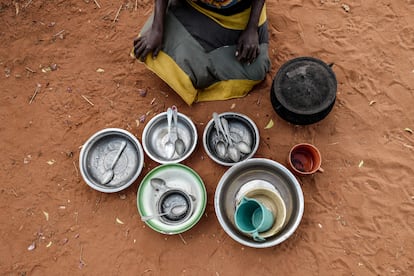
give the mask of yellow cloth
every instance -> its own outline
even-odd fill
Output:
[[[237,80],[231,80],[219,81],[204,89],[195,89],[189,77],[175,62],[172,58],[162,51],[161,50],[156,59],[153,59],[151,55],[148,55],[145,61],[146,66],[160,77],[164,81],[189,105],[195,102],[223,100],[245,96],[253,87],[253,86],[262,81],[247,80],[243,79]],[[170,78],[171,75],[175,76],[174,78]]]

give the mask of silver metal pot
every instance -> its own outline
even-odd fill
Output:
[[[237,164],[231,167],[221,178],[216,189],[214,203],[216,215],[220,224],[226,233],[237,242],[250,247],[263,248],[274,246],[286,240],[292,235],[299,225],[304,211],[304,200],[302,190],[299,183],[293,174],[285,167],[279,163],[269,159],[257,158],[253,158]],[[286,219],[283,228],[273,236],[267,237],[264,242],[258,242],[240,232],[235,225],[234,216],[237,204],[237,195],[242,187],[258,180],[272,184],[284,201],[286,208]]]

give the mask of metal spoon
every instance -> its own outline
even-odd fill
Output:
[[[235,144],[236,148],[242,153],[244,154],[248,154],[251,153],[251,147],[244,141],[240,139],[238,140],[233,137],[230,132],[230,137]]]
[[[240,141],[236,143],[236,146],[240,152],[244,154],[248,154],[251,153],[251,148],[247,143],[243,141]]]
[[[156,192],[161,191],[165,191],[171,189],[167,184],[166,181],[160,178],[151,178],[150,180],[150,184],[152,187]],[[188,195],[192,201],[196,201],[196,197],[194,195],[190,194],[188,194]]]
[[[226,146],[222,139],[219,138],[215,146],[215,150],[218,157],[223,159],[226,155]],[[213,114],[214,123],[218,137],[220,137],[220,131],[222,131],[223,135],[225,135],[224,130],[222,130],[222,126],[221,125],[220,120],[217,113],[215,111]]]
[[[168,159],[172,159],[173,155],[174,157],[175,150],[175,146],[171,138],[171,127],[172,117],[173,113],[171,108],[168,108],[167,111],[167,115],[168,133],[168,140],[165,144],[165,152]]]
[[[246,142],[242,140],[242,138],[239,134],[234,132],[230,132],[231,138],[233,142],[239,150],[240,152],[244,154],[248,154],[251,153],[251,149],[250,145]]]
[[[229,145],[227,149],[228,150],[228,154],[231,160],[235,161],[233,162],[238,162],[240,159],[240,152],[234,145],[232,139],[230,135],[229,126],[227,121],[225,118],[221,118],[221,122],[226,134]]]
[[[179,137],[178,126],[178,110],[176,106],[172,106],[173,114],[173,118],[176,132],[177,138],[175,142],[175,151],[180,157],[185,152],[186,148],[184,141]]]
[[[175,203],[177,204],[172,204],[165,212],[157,214],[152,215],[142,216],[141,219],[143,221],[147,221],[154,218],[164,216],[169,214],[172,213],[174,214],[173,209],[181,207],[186,207],[186,205],[182,204]],[[174,215],[180,215],[179,213],[177,214]]]
[[[102,177],[101,183],[102,185],[106,185],[108,183],[113,179],[114,175],[114,168],[117,162],[126,146],[126,141],[122,141],[121,145],[110,167],[108,170],[106,170]]]
[[[168,188],[165,181],[163,179],[159,178],[151,178],[150,181],[150,183],[154,190],[158,192],[158,191],[163,190],[167,190]]]

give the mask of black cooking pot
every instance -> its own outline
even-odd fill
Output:
[[[326,117],[332,109],[336,99],[337,83],[335,75],[330,66],[318,59],[310,57],[300,57],[291,60],[282,65],[275,77],[272,84],[270,96],[272,105],[277,114],[285,120],[294,124],[301,125],[305,125],[315,123]]]

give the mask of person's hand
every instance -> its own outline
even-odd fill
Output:
[[[144,61],[147,55],[151,52],[152,52],[152,57],[155,59],[161,49],[163,36],[162,31],[157,31],[157,29],[155,28],[149,30],[141,36],[135,39],[134,42],[134,53],[136,58],[142,60],[140,61]]]
[[[257,29],[253,28],[251,28],[243,31],[238,39],[237,49],[235,54],[237,58],[240,62],[243,62],[252,63],[260,53],[259,45],[259,41]]]

